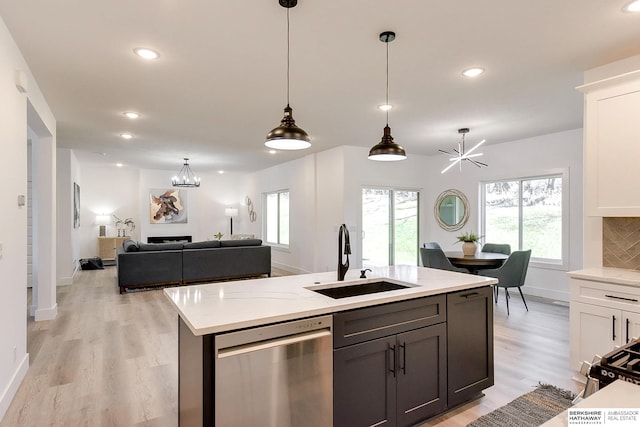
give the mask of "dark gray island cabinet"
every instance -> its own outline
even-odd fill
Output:
[[[343,312],[334,315],[334,426],[410,426],[442,413],[448,409],[480,396],[483,389],[493,385],[493,311],[491,287],[483,287],[469,290]]]
[[[330,365],[333,360],[333,378],[329,377],[325,389],[334,390],[325,403],[310,399],[314,405],[320,405],[313,420],[295,421],[288,420],[286,425],[323,426],[412,426],[482,395],[482,390],[493,385],[493,295],[490,285],[463,290],[335,312],[327,317],[333,324],[332,339],[327,339],[326,346],[302,347],[316,355],[299,368],[307,372],[319,369],[319,356]],[[179,401],[181,426],[216,426],[216,404],[228,407],[228,402],[223,405],[216,396],[216,376],[236,375],[229,372],[216,372],[215,353],[217,334],[193,335],[183,319],[179,317]],[[266,365],[251,375],[269,376],[270,365]],[[249,410],[240,402],[231,402],[238,411]],[[265,394],[263,403],[268,405],[277,396]],[[239,366],[243,370],[257,367]],[[272,422],[264,425],[279,425]]]

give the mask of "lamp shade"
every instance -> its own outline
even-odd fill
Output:
[[[293,117],[291,108],[288,104],[284,111],[284,115],[280,125],[269,132],[266,139],[265,145],[270,148],[282,150],[294,150],[305,149],[311,146],[310,142],[310,138],[306,131],[297,126]]]
[[[225,216],[230,217],[237,217],[238,215],[238,209],[236,208],[225,208]]]
[[[95,224],[103,226],[110,225],[111,221],[111,216],[109,215],[97,215],[95,219]]]
[[[385,126],[383,136],[380,142],[371,148],[369,154],[368,158],[372,160],[381,161],[397,161],[406,159],[406,153],[403,147],[393,142],[393,138],[391,135],[391,131],[389,126]]]

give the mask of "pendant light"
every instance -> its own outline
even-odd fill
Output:
[[[200,185],[201,179],[194,174],[191,169],[188,162],[189,158],[184,158],[184,162],[183,166],[176,176],[172,177],[172,186],[177,187],[199,187]]]
[[[386,126],[384,127],[383,134],[381,141],[370,149],[368,158],[371,160],[382,161],[396,161],[406,159],[406,153],[403,147],[393,142],[393,138],[391,135],[391,130],[388,124],[389,109],[387,107],[386,112]],[[395,33],[391,31],[385,31],[379,35],[379,39],[386,44],[386,105],[389,106],[389,43],[395,39]]]
[[[279,4],[287,10],[287,104],[284,110],[284,116],[279,126],[271,130],[267,135],[265,145],[270,148],[281,150],[294,150],[305,149],[311,146],[310,141],[310,136],[301,128],[296,125],[292,113],[292,109],[289,104],[289,99],[290,51],[289,9],[297,6],[297,0],[279,0]]]

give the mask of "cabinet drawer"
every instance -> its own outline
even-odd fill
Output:
[[[333,319],[334,327],[333,333],[334,339],[334,348],[341,347],[399,333],[418,328],[428,326],[446,321],[446,295],[429,297],[353,310],[335,314]]]
[[[576,279],[572,279],[571,300],[590,304],[594,304],[617,308],[624,310],[640,311],[640,289],[636,288],[608,283]]]

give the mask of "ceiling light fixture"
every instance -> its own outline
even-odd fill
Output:
[[[448,159],[451,163],[444,169],[440,172],[443,174],[457,164],[462,170],[462,162],[466,160],[479,167],[484,166],[489,166],[485,163],[473,159],[483,155],[482,153],[476,153],[472,154],[477,148],[483,144],[486,140],[481,141],[468,151],[465,152],[465,135],[469,132],[469,128],[462,128],[457,130],[462,136],[461,142],[458,143],[458,150],[454,149],[453,153],[443,150],[438,150],[441,152],[450,155],[454,155],[455,157]]]
[[[391,135],[391,130],[388,124],[389,109],[386,109],[386,126],[384,127],[383,134],[381,141],[370,149],[368,158],[371,160],[382,161],[396,161],[406,159],[406,153],[403,147],[393,142],[393,138]],[[389,43],[395,39],[395,33],[391,31],[385,31],[379,35],[379,39],[386,44],[386,101],[384,105],[389,106]]]
[[[183,166],[179,172],[176,176],[172,177],[172,186],[177,187],[200,187],[201,179],[194,174],[191,169],[188,163],[189,158],[184,158],[184,162]]]
[[[294,150],[305,149],[311,146],[310,141],[310,136],[301,128],[296,125],[292,113],[292,109],[289,104],[290,70],[290,36],[289,9],[297,6],[297,0],[279,0],[279,4],[287,10],[287,88],[286,92],[287,104],[284,110],[284,116],[279,126],[271,130],[267,135],[265,145],[270,148],[284,150]]]
[[[133,135],[129,133],[122,133],[121,132],[120,137],[126,140],[129,140],[133,138]]]
[[[123,115],[128,118],[131,119],[136,119],[140,117],[140,114],[135,112],[124,112]]]
[[[393,106],[388,104],[381,104],[383,105],[379,105],[378,108],[383,111],[387,111],[393,108]]]
[[[484,73],[486,71],[482,68],[476,67],[475,68],[471,68],[467,69],[462,72],[463,76],[473,78],[471,77],[476,77]]]
[[[136,48],[133,50],[135,54],[142,58],[152,60],[152,59],[156,59],[160,56],[158,52],[151,49],[145,48]]]
[[[636,0],[626,5],[623,9],[626,12],[631,12],[631,13],[640,11],[640,0]]]

